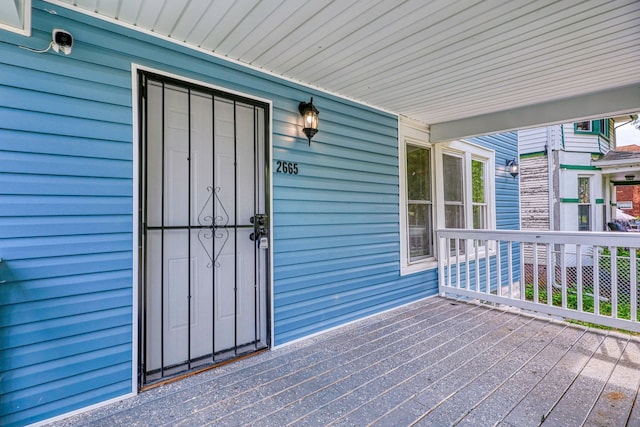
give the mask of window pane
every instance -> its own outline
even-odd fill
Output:
[[[486,205],[473,205],[473,229],[487,229],[486,214],[486,209],[487,209]]]
[[[578,231],[591,231],[590,220],[590,205],[578,205]]]
[[[432,227],[432,212],[430,204],[413,204],[409,203],[408,207],[409,247],[409,262],[428,257],[433,256]]]
[[[431,201],[431,182],[430,159],[430,151],[428,149],[407,144],[406,148],[407,152],[407,176],[408,200],[418,200]]]
[[[445,228],[464,228],[464,206],[460,205],[445,205]]]
[[[484,163],[480,161],[476,160],[472,160],[472,202],[477,203],[485,203],[485,182]]]
[[[584,131],[588,132],[591,131],[591,122],[589,121],[582,121],[584,122],[580,122],[576,123],[576,130],[580,131]]]
[[[443,154],[444,187],[444,201],[450,201],[463,202],[463,185],[462,162],[461,158],[445,154]]]
[[[598,121],[599,129],[599,133],[604,136],[608,138],[609,136],[609,127],[608,125],[609,123],[607,119],[602,119]]]
[[[578,187],[579,203],[590,203],[591,198],[590,197],[590,179],[587,177],[578,177]]]

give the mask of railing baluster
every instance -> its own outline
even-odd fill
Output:
[[[467,290],[471,290],[470,266],[469,259],[470,241],[466,239],[465,244],[464,254],[465,258],[465,278],[466,288]]]
[[[460,257],[460,253],[459,249],[460,243],[460,239],[455,239],[455,248],[456,270],[456,286],[459,290],[461,284],[460,273],[460,264],[461,266]]]
[[[535,303],[539,303],[539,290],[538,288],[539,284],[538,269],[539,271],[538,256],[538,245],[534,241],[533,246],[533,300]]]
[[[630,321],[637,322],[638,294],[637,259],[637,252],[635,248],[630,248]]]
[[[495,240],[496,252],[496,278],[497,282],[496,287],[496,294],[501,297],[502,293],[502,279],[501,256],[501,240]]]
[[[512,299],[513,297],[513,285],[514,281],[513,274],[513,255],[512,242],[508,240],[507,245],[507,258],[508,256],[507,265],[507,283],[509,291],[509,298]]]
[[[611,260],[611,293],[610,297],[611,307],[611,315],[613,319],[618,318],[618,277],[617,266],[618,262],[617,251],[617,247],[610,246]]]
[[[520,288],[520,297],[521,301],[526,299],[525,288],[526,284],[525,283],[526,274],[525,273],[525,255],[524,257],[525,251],[525,243],[521,241],[520,246],[520,278],[519,282]]]
[[[491,269],[489,249],[489,240],[484,240],[485,260],[485,265],[486,273],[485,271],[486,279],[486,293],[489,294],[491,293]]]
[[[576,248],[576,268],[577,282],[576,286],[577,298],[577,311],[583,312],[583,279],[582,264],[581,245],[577,243]]]
[[[451,240],[452,239],[448,238],[446,240],[446,248],[447,268],[447,281],[446,283],[448,287],[451,287],[451,258],[450,254]]]
[[[600,286],[600,256],[599,247],[595,245],[592,246],[593,260],[593,286],[594,308],[594,314],[596,315],[600,314],[600,293],[601,295]]]
[[[566,245],[562,243],[560,248],[561,264],[561,290],[562,308],[567,308],[567,281],[566,258]]]
[[[555,283],[555,264],[552,251],[552,247],[550,243],[547,243],[546,246],[547,268],[546,272],[547,290],[547,305],[553,305],[553,286]]]
[[[475,273],[475,277],[476,291],[480,293],[480,278],[478,248],[478,241],[475,239],[473,240],[474,244],[474,257]]]

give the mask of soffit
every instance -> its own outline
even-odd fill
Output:
[[[640,3],[636,0],[569,0],[555,1],[469,0],[453,2],[449,0],[354,0],[348,1],[314,0],[53,0],[49,2],[92,13],[200,48],[261,69],[429,124],[455,121],[534,105],[542,105],[631,85],[640,85]]]

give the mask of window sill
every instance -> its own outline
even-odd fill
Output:
[[[417,273],[429,270],[436,269],[438,266],[438,261],[434,259],[429,259],[431,260],[422,261],[406,265],[401,265],[400,275],[403,276]]]

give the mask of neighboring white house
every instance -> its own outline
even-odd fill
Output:
[[[601,119],[518,131],[518,138],[520,158],[521,226],[522,230],[604,231],[606,229],[608,200],[609,196],[609,181],[599,168],[592,163],[615,148],[615,137],[612,119]]]

